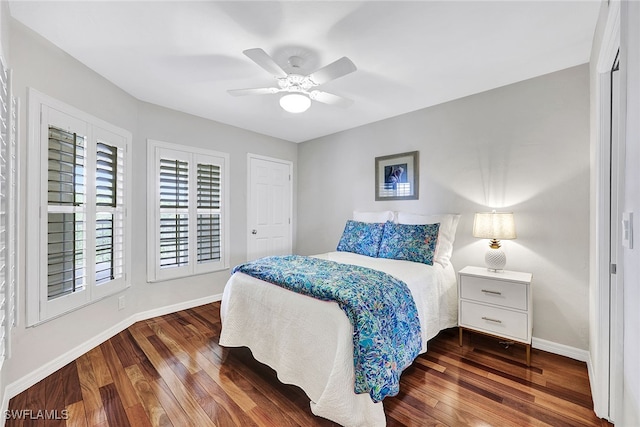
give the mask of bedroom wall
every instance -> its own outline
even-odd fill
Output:
[[[22,383],[52,360],[120,325],[139,313],[161,311],[175,305],[212,297],[221,293],[229,276],[229,270],[193,278],[150,284],[146,283],[146,138],[210,148],[230,153],[231,173],[230,240],[232,265],[244,260],[246,249],[246,165],[248,152],[294,161],[294,195],[297,152],[297,144],[269,137],[141,102],[123,91],[15,20],[11,20],[11,56],[15,80],[15,92],[21,99],[19,144],[21,197],[20,218],[25,218],[26,170],[26,99],[27,87],[32,87],[48,95],[115,125],[131,131],[133,135],[133,205],[130,210],[133,223],[133,266],[131,287],[120,293],[35,327],[25,329],[25,282],[20,280],[18,290],[18,324],[13,333],[13,354],[4,366],[5,384]],[[20,249],[19,275],[24,279],[29,257],[23,245]],[[22,220],[19,226],[19,240],[24,242],[26,224]],[[125,295],[126,309],[118,311],[118,298]]]
[[[514,211],[518,239],[502,242],[508,258],[507,269],[533,272],[534,337],[581,350],[588,350],[589,334],[588,309],[589,247],[589,65],[582,65],[304,143],[300,144],[298,164],[301,173],[298,183],[298,253],[311,254],[335,250],[346,220],[350,218],[353,210],[400,210],[419,213],[453,212],[462,214],[454,247],[453,264],[457,271],[467,265],[483,265],[487,242],[471,237],[473,213],[493,209]],[[374,202],[374,157],[414,150],[420,150],[420,198],[416,201]]]

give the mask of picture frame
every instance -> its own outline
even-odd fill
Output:
[[[413,151],[398,154],[376,157],[375,161],[375,201],[396,200],[417,200],[419,197],[419,151]]]

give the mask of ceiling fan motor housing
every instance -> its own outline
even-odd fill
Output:
[[[308,76],[304,76],[297,74],[289,74],[287,77],[278,79],[278,84],[281,89],[286,90],[290,92],[305,92],[316,85],[314,83]]]

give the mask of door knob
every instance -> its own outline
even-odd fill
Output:
[[[256,229],[252,229],[251,234],[255,235],[256,233],[257,235],[257,230]]]

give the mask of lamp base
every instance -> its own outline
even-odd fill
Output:
[[[497,271],[504,270],[506,263],[506,256],[503,250],[499,248],[490,248],[485,255],[485,262],[488,270]]]

